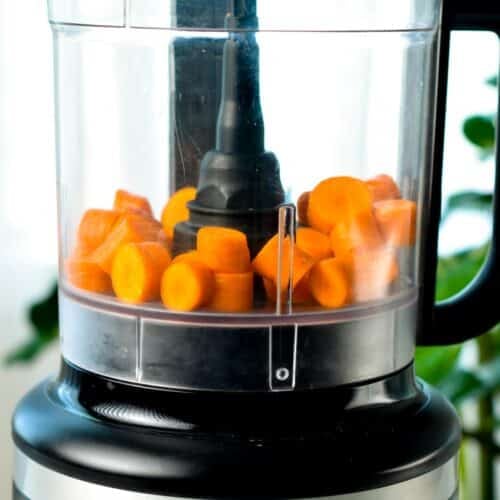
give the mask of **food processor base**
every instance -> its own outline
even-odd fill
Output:
[[[180,497],[161,496],[122,490],[87,482],[59,473],[39,464],[17,449],[15,459],[15,479],[13,500],[152,500],[171,499]],[[414,479],[383,488],[335,496],[321,497],[330,500],[458,500],[457,486],[456,459],[451,459],[447,463],[432,471]],[[245,492],[241,492],[241,498],[245,498]],[[230,498],[239,498],[237,494]]]
[[[412,365],[383,379],[326,391],[298,391],[258,394],[175,392],[124,384],[89,373],[63,362],[60,376],[44,382],[30,392],[19,405],[13,419],[13,435],[16,448],[14,487],[14,500],[128,500],[233,498],[325,498],[339,500],[448,500],[457,498],[457,455],[460,439],[460,426],[452,406],[436,391],[415,379]]]

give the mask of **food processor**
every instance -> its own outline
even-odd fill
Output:
[[[480,334],[499,321],[498,201],[489,257],[479,276],[462,294],[446,302],[434,304],[449,40],[452,29],[485,29],[500,32],[500,6],[490,1],[374,0],[48,0],[49,16],[54,36],[59,230],[59,301],[62,362],[59,375],[42,382],[21,401],[12,420],[15,449],[14,500],[149,500],[165,498],[326,498],[342,500],[450,500],[458,498],[457,459],[461,428],[453,408],[437,391],[414,377],[414,346],[457,343]]]

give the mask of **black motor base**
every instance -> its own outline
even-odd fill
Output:
[[[92,375],[63,363],[60,377],[43,383],[26,396],[17,409],[13,421],[13,434],[17,448],[33,461],[61,474],[109,487],[155,494],[195,498],[222,497],[299,498],[336,495],[379,488],[421,476],[446,464],[457,454],[460,437],[459,423],[453,408],[443,397],[424,384],[415,384],[412,366],[383,380],[333,390],[258,394],[173,392],[128,385]]]

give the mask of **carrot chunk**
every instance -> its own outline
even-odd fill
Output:
[[[377,222],[371,210],[366,212],[362,212],[353,215],[349,218],[337,223],[332,230],[330,236],[331,247],[335,256],[342,257],[353,252],[364,251],[377,248],[383,245],[383,240],[378,227]]]
[[[161,278],[171,259],[168,252],[159,242],[144,242],[142,243],[131,243],[121,246],[113,260],[111,276],[112,284],[115,295],[122,301],[133,304],[139,304],[160,299]]]
[[[327,258],[332,257],[332,251],[329,238],[324,234],[311,228],[302,227],[297,229],[296,234],[296,246],[301,250],[311,256],[315,261]]]
[[[255,271],[260,275],[271,280],[276,284],[278,280],[278,235],[275,235],[267,242],[254,259],[252,264]],[[304,277],[314,264],[314,259],[304,252],[296,246],[293,250],[293,271],[292,282],[293,288]],[[281,260],[281,278],[280,287],[282,290],[286,288],[290,280],[290,265],[291,247],[290,238],[286,237],[283,241]]]
[[[189,216],[189,210],[187,206],[188,202],[193,200],[196,196],[196,188],[192,187],[184,187],[175,192],[170,198],[163,209],[161,219],[163,227],[168,238],[172,241],[174,234],[174,229],[176,224],[188,220]]]
[[[109,293],[112,291],[112,287],[110,277],[101,269],[99,265],[94,262],[84,259],[69,258],[66,262],[64,268],[66,277],[70,283],[76,287],[90,292],[99,293]]]
[[[309,202],[310,192],[303,192],[299,197],[297,201],[297,208],[298,220],[299,224],[306,226],[309,225],[307,215]]]
[[[250,268],[250,255],[246,235],[239,231],[225,227],[205,226],[198,231],[197,236],[197,250],[206,265],[215,272],[230,273],[240,273],[247,272]]]
[[[199,263],[203,263],[203,260],[201,256],[198,251],[194,250],[192,250],[187,252],[179,254],[180,255],[175,256],[173,260],[172,259],[172,264],[174,263],[186,261],[188,262],[192,262],[194,261]]]
[[[115,210],[89,209],[83,215],[78,228],[77,237],[77,244],[78,254],[82,256],[90,254],[94,250],[101,245],[116,224],[120,217],[120,212]]]
[[[366,183],[372,194],[374,203],[382,200],[397,199],[401,198],[401,194],[398,186],[394,180],[390,175],[382,174],[366,181]]]
[[[88,260],[89,255],[92,253],[93,249],[88,247],[84,244],[78,241],[76,245],[70,254],[68,258],[74,260]]]
[[[320,305],[330,308],[339,308],[345,306],[350,302],[351,288],[349,276],[341,260],[337,258],[330,258],[317,262],[311,271],[309,282],[311,292],[314,298]]]
[[[214,273],[214,292],[211,300],[208,305],[209,309],[220,312],[243,312],[251,310],[253,305],[253,271],[241,273]]]
[[[376,219],[387,244],[396,247],[415,245],[416,233],[416,203],[409,200],[402,199],[400,200],[387,200],[378,202],[374,204],[374,211]]]
[[[343,259],[343,263],[348,271],[353,287],[353,298],[357,301],[364,301],[380,299],[385,297],[389,294],[390,286],[397,278],[399,274],[399,268],[396,256],[392,251],[383,249],[375,251],[351,255],[349,259]]]
[[[310,195],[308,210],[308,220],[311,227],[328,235],[334,226],[339,222],[356,214],[371,210],[373,201],[371,192],[365,182],[351,177],[333,177],[320,182],[313,190]]]
[[[167,250],[171,250],[171,242],[166,235],[162,227],[158,232],[157,241],[164,246]]]
[[[203,264],[198,262],[185,260],[171,264],[166,270],[161,281],[161,298],[164,305],[172,310],[187,311],[192,311],[209,303],[213,296],[215,285],[214,274],[208,267]]]
[[[109,274],[111,272],[112,262],[119,248],[123,245],[129,243],[136,243],[146,241],[158,241],[158,223],[152,219],[147,218],[137,214],[128,213],[122,216],[118,222],[102,244],[91,254],[89,258],[100,265],[103,270]]]
[[[312,298],[311,291],[310,291],[308,275],[306,275],[294,286],[292,293],[292,304],[302,304],[311,302]],[[271,303],[276,303],[276,298],[277,292],[275,282],[267,278],[263,278],[263,282],[267,298]],[[281,301],[286,303],[287,297],[287,291],[283,289],[281,296]]]
[[[153,212],[150,204],[147,198],[136,194],[131,193],[125,190],[116,190],[113,209],[122,212],[129,212],[141,214],[145,216],[153,217]]]

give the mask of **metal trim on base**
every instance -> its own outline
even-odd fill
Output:
[[[380,310],[372,316],[324,325],[298,325],[292,322],[289,326],[216,326],[176,324],[93,306],[78,301],[61,289],[59,298],[62,354],[67,361],[85,371],[124,382],[175,390],[236,392],[263,392],[324,389],[374,380],[397,372],[410,364],[414,355],[415,342],[413,332],[415,328],[417,304],[413,299],[397,308]],[[288,376],[281,381],[277,371],[285,367]]]
[[[161,496],[121,490],[83,481],[54,471],[41,465],[27,457],[24,453],[16,448],[15,455],[15,475],[14,482],[19,491],[30,500],[100,500],[170,500],[178,497]],[[456,492],[458,483],[457,462],[456,456],[437,469],[414,479],[393,485],[374,490],[321,498],[329,500],[450,500]]]

